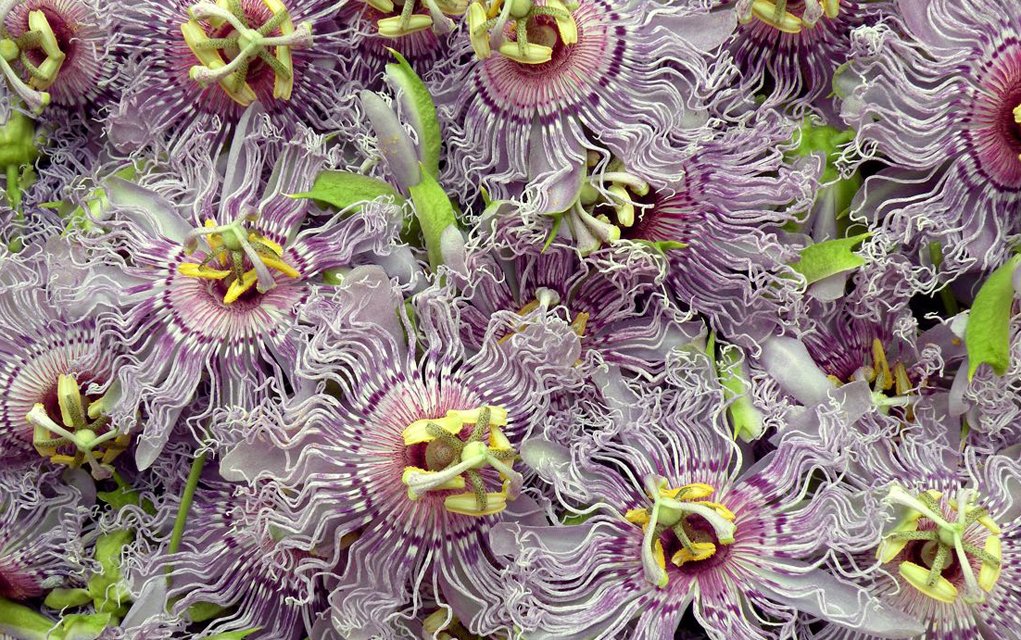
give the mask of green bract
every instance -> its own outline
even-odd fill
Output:
[[[970,382],[981,363],[989,364],[997,375],[1003,375],[1009,364],[1009,322],[1014,299],[1014,292],[1011,281],[1014,270],[1021,264],[1021,255],[1017,255],[993,272],[980,289],[973,303],[966,328],[966,346],[969,362],[968,378]]]
[[[406,110],[407,116],[418,135],[418,149],[423,171],[434,178],[438,177],[442,140],[440,127],[436,114],[435,105],[427,88],[403,56],[394,49],[389,49],[398,61],[386,65],[386,78],[402,90],[401,98]]]
[[[441,239],[444,231],[450,226],[456,224],[453,206],[442,188],[430,174],[423,170],[421,182],[417,185],[410,187],[410,193],[426,244],[430,265],[434,269],[443,262],[441,250]]]
[[[355,173],[343,171],[324,171],[317,176],[313,185],[309,191],[291,195],[294,198],[309,198],[336,208],[342,210],[362,202],[370,201],[381,196],[392,197],[398,206],[406,200],[396,189],[386,182],[367,176]]]
[[[811,245],[802,250],[800,260],[790,265],[793,269],[805,277],[808,285],[830,276],[857,268],[865,264],[865,259],[853,252],[853,248],[862,241],[873,234],[864,233],[853,237],[826,241]]]

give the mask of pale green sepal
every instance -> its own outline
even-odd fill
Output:
[[[129,600],[129,592],[121,582],[120,560],[122,548],[133,540],[135,534],[130,530],[118,530],[99,537],[95,545],[95,557],[102,567],[101,572],[93,575],[88,582],[88,588],[93,598],[97,610],[111,613],[118,612],[123,604]]]
[[[440,127],[434,102],[425,85],[404,57],[394,49],[389,49],[398,62],[386,64],[386,77],[399,87],[403,93],[402,99],[407,109],[407,116],[418,135],[418,148],[423,170],[434,178],[438,178],[442,139]]]
[[[49,638],[57,639],[61,636],[57,633],[49,633],[57,624],[36,611],[27,607],[0,597],[0,633],[7,634],[21,640],[45,640]]]
[[[95,614],[73,614],[65,616],[61,621],[60,630],[60,640],[96,640],[112,622],[110,613],[97,613]]]
[[[240,631],[218,634],[212,636],[208,636],[205,640],[241,640],[247,636],[257,632],[261,630],[261,626],[256,628],[248,629]]]
[[[802,250],[800,260],[790,265],[793,269],[804,276],[809,285],[830,276],[857,268],[865,264],[865,259],[852,251],[854,247],[873,234],[869,232],[847,238],[825,241],[811,245]]]
[[[423,170],[421,182],[409,188],[410,193],[425,241],[430,264],[434,270],[443,262],[441,250],[441,239],[446,228],[456,223],[453,206],[440,185],[429,173]]]
[[[218,616],[229,608],[209,602],[199,602],[188,607],[187,612],[189,619],[193,622],[202,622]]]
[[[288,195],[292,198],[309,198],[336,208],[338,210],[343,210],[351,206],[383,196],[392,197],[399,207],[406,199],[391,185],[375,178],[351,172],[341,171],[322,171],[316,178],[310,191]]]
[[[74,589],[58,588],[51,591],[45,598],[44,603],[47,607],[59,610],[72,607],[79,607],[92,601],[92,595],[89,590],[80,588]]]
[[[1021,255],[1016,255],[992,273],[982,286],[976,296],[970,312],[966,328],[965,340],[969,363],[968,377],[970,381],[981,364],[989,364],[997,375],[1003,375],[1009,365],[1009,320],[1015,294],[1012,284],[1013,273],[1021,262]]]
[[[758,439],[764,433],[763,416],[760,410],[754,406],[749,397],[750,382],[744,369],[738,348],[733,346],[722,351],[721,358],[720,382],[725,391],[724,395],[727,400],[734,399],[726,408],[733,428],[735,438],[740,437],[743,441],[748,442]]]

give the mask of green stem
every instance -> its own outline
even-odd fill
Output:
[[[938,292],[947,313],[951,316],[955,316],[960,312],[960,308],[949,286],[944,286]],[[930,257],[933,263],[934,268],[938,269],[943,259],[942,250],[941,246],[937,241],[929,244]]]
[[[7,197],[11,208],[16,211],[20,211],[21,195],[19,180],[20,167],[15,164],[9,164],[6,168],[6,177],[7,181],[6,188]]]
[[[194,458],[175,521],[168,550],[169,554],[176,553],[179,548],[187,518],[197,485],[206,460],[205,452]]]

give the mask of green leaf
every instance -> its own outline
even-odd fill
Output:
[[[422,182],[410,188],[410,193],[423,234],[430,263],[433,269],[443,262],[441,250],[441,240],[443,232],[451,225],[457,225],[452,204],[440,185],[429,173],[422,171]]]
[[[65,616],[61,621],[62,633],[59,637],[63,640],[93,640],[101,635],[106,628],[111,622],[111,613],[98,613],[96,614],[73,614]]]
[[[292,194],[288,197],[295,198],[309,198],[341,210],[356,204],[373,200],[380,196],[391,196],[397,205],[402,205],[405,199],[392,185],[378,179],[351,172],[341,171],[323,171],[316,178],[311,190],[303,193]]]
[[[44,601],[45,606],[58,610],[70,607],[79,607],[92,601],[92,594],[86,589],[76,589],[58,588],[51,591],[46,597]]]
[[[1014,271],[1021,262],[1021,255],[1015,256],[992,273],[982,286],[975,298],[966,327],[966,346],[969,362],[968,378],[970,382],[981,363],[989,364],[997,375],[1002,375],[1009,365],[1009,321],[1014,298],[1014,292],[1011,279]]]
[[[809,285],[832,275],[857,268],[865,264],[865,259],[851,251],[854,247],[873,234],[869,232],[847,238],[825,241],[811,245],[802,250],[800,260],[790,265],[793,269],[804,276]]]
[[[438,178],[442,140],[440,127],[434,102],[426,87],[407,61],[399,52],[391,48],[390,52],[395,56],[398,62],[386,64],[386,77],[399,87],[403,94],[403,100],[407,109],[407,116],[418,135],[418,148],[423,170],[434,178]]]
[[[7,634],[23,640],[44,640],[48,637],[56,639],[60,637],[59,634],[49,634],[49,631],[55,627],[57,623],[49,619],[32,609],[0,597],[0,633]]]
[[[240,631],[218,634],[212,636],[208,636],[206,640],[241,640],[247,636],[262,629],[259,627]]]

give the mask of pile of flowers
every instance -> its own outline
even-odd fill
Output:
[[[1021,89],[1021,3],[1006,0],[0,0],[0,243],[0,638],[26,640],[673,640],[1021,639]]]

